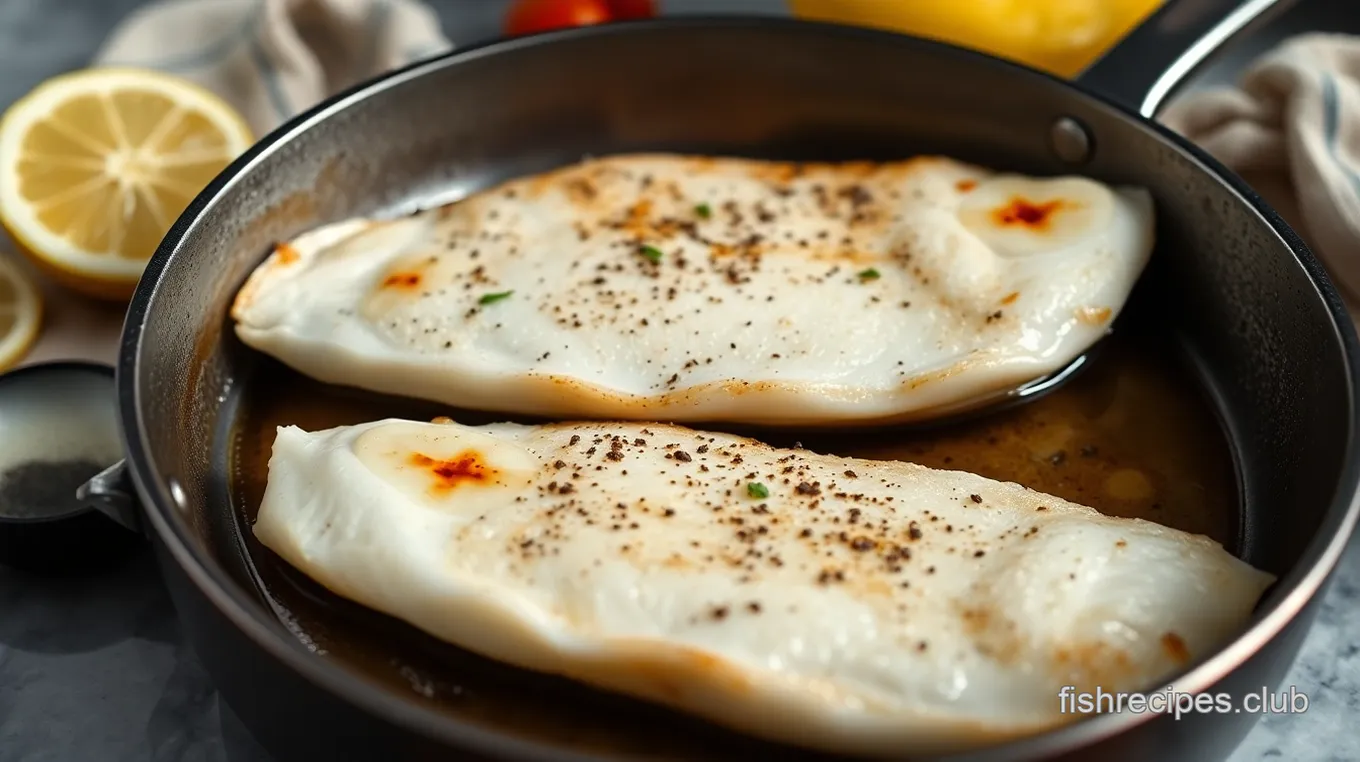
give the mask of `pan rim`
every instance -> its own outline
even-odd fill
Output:
[[[1360,467],[1356,435],[1360,428],[1360,339],[1340,297],[1321,264],[1286,222],[1238,177],[1194,145],[1159,124],[1083,86],[1007,60],[941,42],[880,30],[807,20],[732,14],[681,16],[560,30],[519,38],[488,40],[421,60],[349,88],[300,113],[264,137],[217,176],[184,210],[150,259],[129,306],[122,334],[116,372],[118,410],[128,471],[155,536],[198,591],[255,646],[300,677],[341,700],[381,720],[433,740],[513,758],[588,760],[593,757],[463,721],[370,688],[362,679],[313,656],[199,544],[172,499],[167,480],[160,475],[147,443],[150,439],[139,382],[146,368],[143,328],[158,296],[166,268],[220,197],[268,157],[316,125],[379,93],[452,66],[561,42],[662,29],[731,30],[745,27],[778,28],[810,34],[853,36],[877,45],[917,47],[1010,70],[1009,76],[1039,78],[1104,107],[1152,132],[1222,184],[1269,226],[1309,278],[1317,297],[1323,301],[1343,358],[1349,404],[1343,465],[1335,494],[1300,562],[1278,582],[1277,600],[1231,642],[1166,684],[1175,691],[1200,692],[1223,679],[1275,638],[1323,591],[1360,521]],[[1086,747],[1156,718],[1154,714],[1098,716],[1013,742],[979,750],[968,757],[1034,759]]]

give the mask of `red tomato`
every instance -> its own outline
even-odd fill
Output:
[[[612,19],[619,20],[650,18],[656,16],[656,5],[655,0],[606,0]]]
[[[611,20],[610,9],[605,0],[518,0],[511,8],[506,20],[506,34],[513,36],[535,33],[553,29],[582,26],[604,23]]]

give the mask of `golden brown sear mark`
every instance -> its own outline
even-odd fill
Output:
[[[419,287],[423,279],[421,273],[415,272],[398,272],[388,276],[382,283],[383,288],[408,289]]]
[[[408,460],[410,464],[427,471],[434,479],[432,490],[436,492],[446,492],[468,484],[486,484],[495,480],[497,471],[489,466],[477,451],[467,450],[447,459],[436,459],[418,452],[412,453]]]
[[[627,208],[624,228],[636,234],[641,234],[647,231],[649,219],[652,211],[652,201],[643,198]]]
[[[776,186],[785,186],[790,183],[801,178],[806,173],[806,168],[803,164],[787,162],[778,162],[754,166],[753,173],[759,179]]]
[[[275,253],[276,253],[280,264],[291,264],[300,260],[300,254],[293,246],[287,243],[278,243],[275,247]]]
[[[1190,659],[1190,653],[1187,645],[1181,637],[1173,632],[1167,632],[1161,638],[1161,644],[1167,656],[1178,664],[1186,664]]]
[[[1042,202],[1035,202],[1019,197],[1013,197],[1007,204],[993,211],[993,219],[999,225],[1005,227],[1019,226],[1035,230],[1042,230],[1048,227],[1057,212],[1069,205],[1065,200],[1058,199]]]
[[[583,178],[579,177],[567,182],[565,186],[566,192],[570,200],[579,205],[586,205],[595,200],[600,193],[590,178]]]
[[[1086,324],[1098,326],[1108,321],[1112,315],[1112,310],[1108,307],[1100,307],[1098,308],[1086,307],[1077,310],[1077,319]]]
[[[965,179],[957,182],[955,186],[958,191],[965,193],[972,191],[977,187],[978,183],[976,180],[969,179]]]
[[[1059,648],[1053,652],[1053,659],[1057,666],[1068,674],[1073,681],[1082,686],[1106,685],[1126,679],[1132,673],[1133,665],[1128,654],[1125,650],[1104,642],[1087,642]]]

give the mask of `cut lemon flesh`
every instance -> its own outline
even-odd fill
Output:
[[[211,92],[180,78],[149,70],[95,67],[50,79],[12,105],[0,119],[0,222],[36,265],[65,285],[94,296],[124,300],[130,296],[146,264],[172,223],[208,182],[253,142],[248,126],[234,109]]]
[[[40,293],[35,284],[6,256],[0,253],[0,371],[6,370],[17,364],[24,357],[38,336],[41,323],[42,305]]]

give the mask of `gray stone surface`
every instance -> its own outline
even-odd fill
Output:
[[[217,697],[210,682],[182,640],[174,614],[148,557],[139,557],[100,576],[57,580],[36,579],[0,569],[0,762],[267,762],[267,758]],[[1299,762],[1360,760],[1360,736],[1352,726],[1360,712],[1360,554],[1351,553],[1327,596],[1316,627],[1285,682],[1311,697],[1306,714],[1266,716],[1235,754],[1234,762],[1274,759]],[[83,65],[109,29],[142,0],[0,0],[0,110],[45,77]],[[503,7],[499,0],[448,0],[436,3],[450,37],[460,43],[494,33]],[[671,0],[670,7],[688,11],[779,10],[780,0]]]

